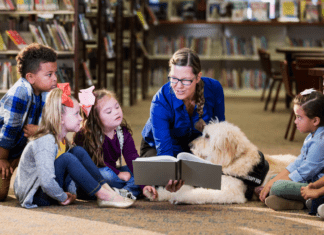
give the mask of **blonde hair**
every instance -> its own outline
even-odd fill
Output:
[[[107,166],[104,161],[103,150],[102,146],[105,138],[105,134],[103,132],[104,126],[100,120],[98,103],[102,98],[106,96],[110,99],[113,98],[117,100],[115,94],[111,91],[105,89],[101,89],[93,92],[95,99],[95,103],[90,111],[88,116],[82,113],[83,120],[81,124],[82,127],[81,130],[84,136],[83,146],[92,158],[93,162],[99,167]],[[124,118],[120,126],[126,127],[128,131],[132,134],[131,129]]]
[[[60,88],[56,88],[49,92],[49,93],[46,99],[45,105],[44,105],[42,113],[42,117],[41,122],[37,131],[34,135],[29,138],[30,141],[37,139],[45,135],[49,134],[53,134],[55,138],[55,141],[59,148],[60,148],[60,144],[59,135],[61,134],[62,128],[62,119],[61,121],[62,116],[66,111],[66,106],[62,104],[62,96],[63,92]],[[68,147],[71,145],[65,137],[65,139]],[[75,99],[71,97],[71,98],[75,100]]]
[[[169,62],[169,66],[175,65],[180,66],[190,66],[192,69],[193,75],[194,73],[197,77],[201,71],[201,67],[200,60],[197,54],[192,50],[188,48],[182,48],[175,52]],[[202,118],[204,105],[205,104],[204,89],[204,83],[201,78],[200,81],[197,83],[195,91],[196,95],[195,97],[195,101],[197,105],[197,111],[199,115],[199,120],[195,124],[195,128],[201,132],[202,132],[204,127],[206,124],[203,120]]]

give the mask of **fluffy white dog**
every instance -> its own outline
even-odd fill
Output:
[[[247,186],[242,179],[248,179],[250,174],[256,166],[260,165],[263,158],[256,146],[252,144],[241,130],[236,126],[227,122],[219,122],[215,121],[207,125],[204,129],[202,136],[192,142],[191,151],[197,156],[213,163],[222,165],[223,174],[221,182],[221,190],[217,190],[202,188],[196,188],[191,186],[185,185],[175,193],[170,192],[161,187],[157,188],[158,196],[158,201],[169,201],[175,204],[190,204],[227,203],[245,203],[247,200],[246,196]],[[264,155],[265,158],[269,164],[270,168],[264,180],[263,185],[269,181],[270,177],[282,171],[290,163],[295,160],[296,157],[292,155],[274,155],[270,156]]]

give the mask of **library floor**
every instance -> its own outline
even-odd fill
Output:
[[[151,202],[144,200],[138,200],[130,209],[98,208],[95,202],[91,202],[78,200],[75,204],[66,207],[54,206],[26,210],[20,207],[15,199],[11,188],[9,198],[4,202],[0,203],[0,234],[324,234],[324,222],[320,218],[309,216],[306,210],[296,210],[276,212],[268,208],[261,202],[249,202],[244,204],[222,205],[172,205],[168,202]],[[291,142],[283,138],[290,113],[285,107],[283,100],[278,103],[276,112],[267,111],[263,110],[264,103],[259,100],[258,94],[243,93],[227,91],[225,95],[226,120],[240,127],[251,141],[265,154],[282,154],[289,153],[298,155],[306,134],[296,133],[295,140]],[[134,132],[134,138],[137,148],[139,148],[141,137],[140,133],[148,117],[150,104],[150,100],[140,101],[134,107],[123,107],[125,117],[130,123]]]

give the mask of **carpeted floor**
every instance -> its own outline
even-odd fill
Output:
[[[11,191],[7,201],[0,203],[0,234],[141,234],[324,234],[324,221],[314,216],[309,216],[306,210],[276,212],[268,208],[262,202],[249,202],[245,204],[221,205],[172,205],[167,202],[151,202],[144,200],[138,200],[130,209],[101,209],[97,207],[95,202],[91,202],[78,200],[75,204],[67,207],[57,206],[46,207],[28,210],[20,208]],[[280,154],[289,153],[298,155],[306,134],[296,133],[293,143],[283,138],[290,113],[285,107],[282,100],[278,103],[276,112],[263,111],[263,103],[257,97],[251,98],[231,95],[226,97],[226,120],[239,126],[251,141],[265,154]],[[150,100],[138,102],[136,106],[123,108],[125,117],[131,125],[134,132],[134,138],[137,148],[139,148],[141,137],[141,131],[148,117],[150,104]]]

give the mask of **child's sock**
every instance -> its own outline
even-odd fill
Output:
[[[274,210],[300,210],[304,208],[304,203],[300,201],[290,200],[286,199],[273,195],[270,196],[265,199],[265,204],[270,208]]]

